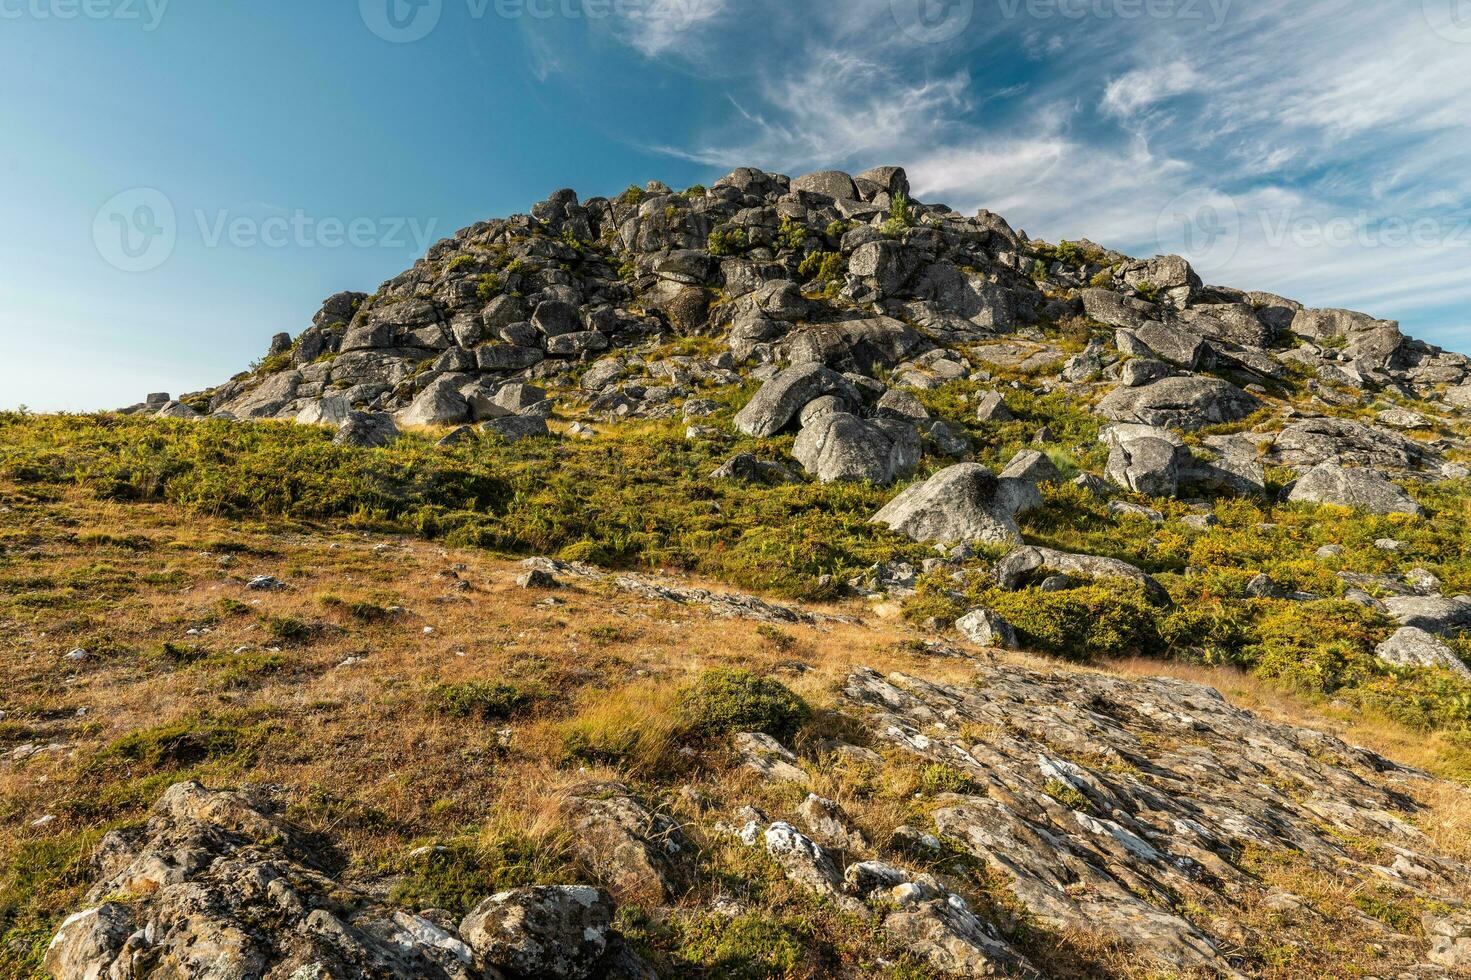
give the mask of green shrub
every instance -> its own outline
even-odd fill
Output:
[[[479,301],[486,304],[501,294],[504,286],[500,277],[494,273],[484,273],[477,282],[476,294]]]
[[[723,231],[717,229],[711,232],[708,238],[708,251],[713,256],[721,257],[739,254],[745,251],[749,245],[746,231],[740,227]]]
[[[936,795],[946,793],[969,795],[978,792],[978,786],[974,780],[964,772],[942,763],[933,763],[924,767],[920,774],[919,786],[926,795]]]
[[[811,709],[803,700],[779,682],[739,670],[716,668],[707,671],[682,691],[679,701],[681,712],[694,732],[705,735],[716,735],[740,731],[763,732],[779,740],[787,740],[811,718]]]
[[[807,255],[799,265],[799,273],[805,280],[819,283],[830,289],[841,286],[847,271],[847,264],[842,254],[837,252],[816,251]]]
[[[510,717],[533,699],[527,693],[510,684],[481,681],[470,681],[458,683],[443,683],[432,686],[426,693],[426,703],[431,714],[445,717],[462,719],[473,718],[483,721],[503,720]]]
[[[1087,661],[1095,658],[1147,655],[1159,652],[1161,645],[1155,621],[1160,612],[1149,602],[1141,588],[1120,581],[1078,587],[1050,593],[1031,588],[1013,592],[994,592],[987,598],[990,607],[1013,625],[1023,646],[1071,660]]]
[[[558,838],[535,840],[521,833],[501,833],[475,840],[459,839],[425,849],[420,853],[402,859],[392,868],[401,876],[390,892],[389,901],[397,905],[415,908],[441,908],[462,917],[487,897],[504,890],[532,885],[561,883],[570,862],[565,839]]]
[[[703,972],[699,975],[737,980],[787,980],[794,977],[813,975],[804,971],[814,939],[813,926],[805,920],[775,920],[766,914],[754,912],[733,917],[710,914],[697,915],[678,923],[681,933],[677,954],[680,959]]]
[[[177,722],[133,732],[121,737],[99,751],[90,765],[97,769],[109,769],[121,766],[135,772],[150,773],[193,767],[204,763],[225,762],[238,766],[249,765],[272,731],[268,725],[230,717],[197,716]]]
[[[474,265],[479,261],[474,256],[468,255],[460,255],[453,259],[447,266],[447,272],[451,274]]]
[[[883,226],[883,234],[888,237],[899,237],[906,230],[914,226],[914,214],[908,198],[902,191],[892,197],[890,209],[890,216]]]
[[[270,640],[284,646],[298,646],[310,644],[317,635],[318,627],[293,617],[262,616],[260,622]]]
[[[625,203],[638,207],[644,198],[644,189],[636,184],[629,184],[627,190],[620,195]]]
[[[782,249],[798,250],[802,248],[806,240],[807,234],[807,229],[805,225],[786,216],[782,216],[777,236],[778,247]]]

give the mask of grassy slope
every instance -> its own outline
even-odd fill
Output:
[[[832,683],[853,663],[961,680],[964,671],[918,655],[918,634],[897,618],[868,627],[773,629],[583,589],[554,607],[509,586],[515,568],[497,555],[557,553],[626,567],[669,567],[780,597],[829,598],[820,574],[843,580],[877,561],[915,561],[933,553],[866,522],[892,491],[840,485],[757,489],[709,480],[706,474],[734,451],[781,449],[783,442],[689,443],[679,423],[626,423],[593,440],[441,448],[420,435],[371,453],[332,447],[325,432],[292,426],[0,415],[0,673],[0,757],[26,742],[63,747],[22,764],[0,763],[0,976],[24,975],[61,914],[76,905],[87,879],[84,857],[102,829],[138,820],[163,786],[190,775],[214,783],[267,779],[297,788],[297,818],[340,839],[355,875],[405,874],[404,901],[451,904],[496,886],[572,875],[554,801],[558,787],[596,775],[626,774],[653,800],[692,780],[713,804],[698,828],[746,801],[786,810],[798,801],[728,772],[718,747],[671,770],[679,689],[707,667],[730,664],[776,674],[820,708]],[[1118,516],[1063,486],[1025,529],[1031,541],[1126,558],[1160,575],[1177,605],[1161,610],[1116,587],[998,596],[978,576],[959,602],[948,579],[928,580],[904,612],[911,623],[984,599],[1004,607],[1038,649],[1123,670],[1171,671],[1216,684],[1237,700],[1288,720],[1304,721],[1452,777],[1471,782],[1471,690],[1434,673],[1386,669],[1370,653],[1393,625],[1333,599],[1307,604],[1242,598],[1244,583],[1259,570],[1294,588],[1341,595],[1335,572],[1433,570],[1450,594],[1471,590],[1466,486],[1415,489],[1434,518],[1408,521],[1222,499],[1213,506],[1221,526],[1200,532],[1178,522],[1186,508],[1163,500],[1164,526]],[[630,909],[625,927],[670,964],[757,977],[868,970],[889,951],[865,929],[798,895],[753,856],[708,839],[708,873],[680,916],[655,926]],[[1061,462],[1087,462],[1096,421],[1064,400],[1009,394],[1018,422],[969,427],[985,462],[1003,462],[1044,422],[1062,435]],[[843,800],[877,834],[894,827],[919,785],[873,787],[834,773],[819,791]],[[715,893],[735,887],[764,914],[727,922],[697,912]],[[1092,969],[1127,976],[1112,954],[1077,938],[1051,937]],[[428,839],[455,842],[448,860],[416,867],[404,855]],[[293,585],[287,592],[249,593],[241,581],[265,572]],[[1450,842],[1467,830],[1442,808],[1427,829]],[[1326,542],[1346,548],[1331,564],[1310,558]],[[94,654],[80,669],[61,659],[75,645]],[[1306,975],[1310,965],[1289,956],[1277,976]],[[1373,547],[1384,536],[1409,544],[1394,554]],[[1263,875],[1291,876],[1293,869],[1266,862]],[[890,976],[924,976],[901,965]]]

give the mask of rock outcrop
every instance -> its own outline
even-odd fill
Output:
[[[617,947],[609,896],[594,888],[579,886],[519,889],[489,896],[455,928],[412,911],[393,907],[332,877],[335,858],[279,817],[281,801],[271,790],[223,791],[188,782],[170,787],[154,808],[145,828],[110,833],[96,849],[97,880],[86,896],[90,905],[65,920],[46,952],[45,967],[55,978],[168,976],[238,980],[266,977],[442,978],[446,980],[481,980],[502,975],[581,980],[599,974],[599,963]]]

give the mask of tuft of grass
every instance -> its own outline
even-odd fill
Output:
[[[440,683],[429,688],[425,696],[428,712],[439,717],[493,721],[507,719],[533,700],[533,696],[513,685],[483,681],[470,681],[457,683]]]
[[[691,731],[703,735],[727,734],[738,731],[762,732],[782,741],[788,740],[813,717],[811,710],[804,700],[777,681],[739,670],[716,668],[707,671],[681,692],[678,705]]]

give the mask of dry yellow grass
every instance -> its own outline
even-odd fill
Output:
[[[748,861],[700,829],[744,802],[788,814],[807,792],[729,768],[722,754],[677,755],[670,707],[679,687],[711,666],[737,667],[778,677],[820,711],[832,703],[834,689],[855,665],[917,673],[938,682],[965,683],[973,673],[965,661],[921,653],[917,633],[896,617],[858,605],[828,609],[864,622],[772,627],[587,583],[549,593],[516,587],[520,564],[418,540],[227,522],[190,516],[166,506],[106,504],[84,498],[29,502],[1,486],[13,509],[1,517],[0,681],[0,865],[46,841],[80,840],[85,831],[138,819],[167,783],[186,774],[212,783],[271,782],[294,788],[297,820],[330,834],[358,874],[377,874],[423,842],[468,838],[486,843],[515,837],[561,861],[565,789],[588,779],[631,778],[662,794],[675,770],[690,792],[664,802],[685,817],[713,860]],[[1434,767],[1440,758],[1436,743],[1394,725],[1306,703],[1239,672],[1130,660],[1094,668],[1126,675],[1168,675],[1215,686],[1235,703],[1276,720],[1324,729],[1410,765]],[[909,801],[916,773],[886,766],[881,776],[847,761],[822,767],[813,789],[841,803],[872,842],[880,845],[897,825],[924,817]],[[1471,810],[1464,791],[1437,785],[1421,792],[1421,827],[1447,850],[1471,859]],[[161,763],[117,751],[127,738],[171,728],[217,727],[238,740],[237,751],[170,756]],[[507,719],[448,715],[432,710],[432,688],[469,682],[511,685],[528,697]],[[1151,976],[1150,970],[1095,936],[1058,937],[1074,967],[1055,966],[1060,975]],[[569,731],[598,741],[634,737],[633,766],[565,763]],[[723,871],[696,880],[682,907],[694,917],[724,886]],[[38,906],[53,915],[76,901],[85,881],[67,879]],[[1007,663],[1051,669],[1062,665],[1025,654],[992,654]],[[26,743],[60,746],[17,764],[4,758]],[[256,592],[243,585],[256,575],[276,576],[288,589]],[[831,926],[860,950],[868,933],[851,923]],[[775,909],[798,902],[776,882],[766,885]],[[1322,893],[1326,906],[1347,909],[1353,897]],[[91,649],[80,665],[63,656],[76,645]],[[1272,910],[1248,910],[1251,921],[1269,925]],[[1276,977],[1306,976],[1300,962]]]

